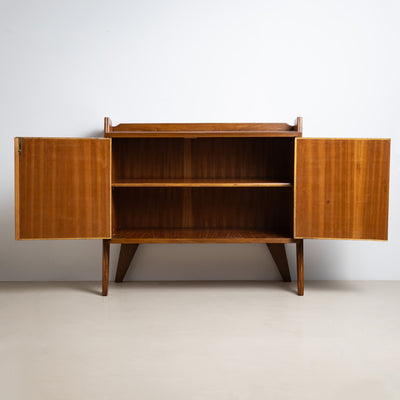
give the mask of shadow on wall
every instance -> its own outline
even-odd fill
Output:
[[[93,130],[83,135],[78,136],[80,137],[85,138],[104,138],[104,131],[97,130]]]
[[[330,280],[345,279],[346,273],[345,269],[348,262],[348,259],[346,263],[346,254],[340,250],[340,241],[330,240],[304,240],[304,270],[305,280],[309,279],[316,280]]]

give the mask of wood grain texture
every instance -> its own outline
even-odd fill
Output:
[[[111,127],[111,132],[165,132],[169,131],[174,132],[188,131],[199,132],[214,132],[237,131],[241,132],[256,131],[262,132],[273,131],[285,132],[286,131],[294,131],[294,126],[284,123],[123,123]]]
[[[139,246],[138,244],[121,244],[118,263],[115,278],[115,282],[119,283],[122,282],[129,268],[133,258]]]
[[[279,271],[284,282],[291,282],[291,277],[287,258],[284,244],[267,243],[267,246]]]
[[[192,178],[170,179],[162,179],[158,178],[154,179],[150,178],[137,178],[135,179],[121,179],[115,180],[112,184],[113,187],[293,187],[292,183],[288,182],[282,182],[275,180],[260,178]]]
[[[103,251],[102,252],[102,294],[103,296],[107,296],[108,292],[109,276],[109,266],[110,244],[110,240],[108,239],[103,239],[102,246]]]
[[[111,183],[110,170],[110,151],[111,141],[106,139],[21,138],[21,154],[15,153],[16,173],[16,239],[67,239],[90,238],[111,238],[110,213]],[[14,144],[18,145],[18,139]]]
[[[149,138],[145,139],[132,138],[130,139],[112,139],[112,145],[113,181],[128,179],[147,179],[151,178],[170,179],[184,178],[184,139]]]
[[[110,118],[106,117],[104,119],[104,133],[107,134],[111,132],[112,128],[112,122]]]
[[[111,243],[294,243],[298,241],[289,236],[284,236],[274,231],[269,231],[261,229],[203,229],[199,228],[195,229],[185,229],[181,228],[167,229],[148,228],[146,229],[137,229],[121,230],[114,234]]]
[[[299,134],[300,138],[302,136],[303,128],[303,118],[301,117],[297,117],[297,122],[295,128],[295,130],[299,132],[300,136]]]
[[[297,275],[298,293],[299,297],[304,295],[304,251],[303,240],[301,240],[296,243],[296,247],[297,269]]]
[[[206,138],[202,139],[192,140],[191,152],[192,170],[191,178],[206,178],[210,179],[233,178],[249,179],[256,178],[261,178],[283,182],[293,182],[294,138],[255,138],[243,137],[241,138],[216,138],[212,139]]]
[[[184,193],[182,188],[113,188],[113,200],[115,208],[114,221],[115,219],[115,227],[113,231],[113,235],[121,230],[155,228],[179,228],[183,227],[183,221]]]
[[[292,236],[292,188],[148,188],[113,188],[113,199],[115,207],[115,228],[112,236],[120,231],[127,231],[131,229],[177,229],[181,228],[208,229],[257,229],[275,232],[285,237]],[[186,199],[190,195],[190,202]],[[185,207],[190,207],[185,211]]]
[[[289,188],[256,188],[192,188],[193,224],[193,228],[216,228],[239,229],[259,229],[278,233],[282,236],[292,236],[292,190]]]
[[[191,182],[201,185],[202,180],[217,186],[218,181],[228,183],[243,182],[247,179],[269,182],[293,183],[294,138],[245,138],[183,139],[172,138],[124,139],[113,139],[113,182],[115,186],[120,186],[146,182],[156,182],[158,186],[162,182],[179,184]]]
[[[188,187],[182,189],[183,196],[182,219],[182,228],[191,228],[193,225],[193,218],[192,195],[192,190]],[[192,174],[192,144],[193,140],[189,139],[184,139],[184,145],[183,164],[184,168],[183,175],[185,180],[191,178]]]
[[[208,131],[201,132],[197,131],[178,132],[174,131],[160,132],[149,132],[145,131],[143,132],[114,132],[105,134],[105,137],[114,138],[190,138],[194,139],[199,138],[212,138],[219,137],[224,138],[257,137],[301,137],[300,133],[296,131],[268,131],[264,132],[252,131],[245,132],[237,131],[226,131],[224,132],[220,131],[216,132]]]
[[[390,139],[322,139],[300,138],[296,140],[295,193],[295,226],[294,237],[301,238],[352,239],[366,239],[387,240],[390,148]]]
[[[200,137],[238,137],[242,136],[265,137],[273,136],[290,137],[301,136],[294,126],[283,123],[185,123],[137,124],[125,123],[114,126],[112,126],[110,118],[105,117],[105,136],[108,137]]]
[[[19,160],[19,154],[20,150],[19,149],[21,138],[16,137],[14,140],[14,164],[15,168],[14,177],[14,182],[15,204],[15,239],[17,240],[21,239],[20,228],[20,186],[19,182],[20,178],[19,165],[20,165]]]

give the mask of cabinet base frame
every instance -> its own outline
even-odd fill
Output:
[[[284,244],[270,243],[266,243],[267,246],[276,265],[279,271],[284,282],[291,282],[291,278]]]
[[[133,258],[140,244],[121,244],[119,257],[117,269],[115,277],[115,282],[120,283],[122,282],[129,268]]]
[[[118,264],[114,282],[122,282],[129,268],[135,254],[140,244],[131,244],[122,243],[121,245]],[[291,282],[290,272],[289,268],[284,243],[266,243],[266,244],[281,275],[284,282]],[[298,296],[304,296],[304,257],[303,240],[296,240],[297,275]],[[108,293],[109,273],[110,239],[103,239],[103,263],[102,286],[102,295],[106,297]]]

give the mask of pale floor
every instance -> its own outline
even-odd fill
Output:
[[[111,284],[108,297],[100,297],[100,283],[85,282],[43,283],[0,283],[0,399],[56,400],[61,399],[175,400],[320,399],[400,399],[400,282],[312,282],[306,283],[304,298],[294,295],[295,285],[278,282],[221,282],[137,283]]]

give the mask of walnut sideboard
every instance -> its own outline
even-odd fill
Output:
[[[120,243],[121,247],[115,280],[121,283],[140,243],[266,243],[284,281],[291,281],[284,243],[296,243],[298,295],[304,295],[303,239],[356,239],[387,240],[390,139],[338,139],[302,137],[302,118],[298,117],[294,126],[283,123],[248,123],[120,124],[113,127],[109,118],[105,118],[104,138],[15,138],[15,239],[102,239],[103,269],[102,295],[108,294],[110,243]]]

